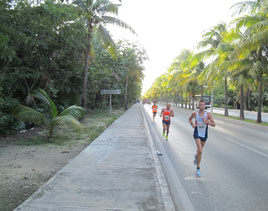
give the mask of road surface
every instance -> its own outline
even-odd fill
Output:
[[[193,130],[188,122],[188,118],[191,111],[182,109],[175,108],[175,118],[172,118],[169,140],[165,141],[162,136],[162,130],[161,119],[158,114],[155,122],[152,122],[151,105],[144,105],[145,115],[157,149],[163,154],[160,159],[168,181],[173,196],[173,200],[178,210],[217,211],[268,211],[268,132],[263,130],[254,129],[232,123],[225,123],[223,119],[215,116],[216,128],[209,128],[209,137],[203,153],[203,159],[201,165],[201,178],[197,179],[194,174],[196,169],[193,164],[193,160],[196,149],[195,143],[192,136]]]

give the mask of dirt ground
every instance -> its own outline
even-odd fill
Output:
[[[100,112],[88,116],[83,121],[84,129],[82,133],[77,134],[64,127],[58,128],[53,139],[53,143],[45,143],[45,129],[41,128],[30,130],[18,135],[5,138],[0,138],[0,211],[7,211],[12,210],[24,201],[50,178],[88,145],[109,125],[123,112],[121,111],[117,111],[111,116],[105,112],[97,111]]]

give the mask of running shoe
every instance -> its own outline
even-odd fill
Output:
[[[194,158],[194,165],[197,165],[197,155],[195,153]]]
[[[168,140],[168,136],[166,136],[166,142]]]
[[[164,132],[163,135],[164,138],[166,136]]]
[[[197,169],[196,173],[196,177],[200,178],[201,174],[200,169]]]

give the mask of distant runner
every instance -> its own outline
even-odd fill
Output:
[[[162,119],[163,127],[163,137],[165,137],[167,141],[168,139],[168,137],[170,125],[170,117],[174,117],[174,113],[172,109],[170,109],[171,105],[172,104],[167,103],[169,104],[167,104],[165,109],[162,109],[160,116],[161,118],[163,114],[163,121]]]
[[[194,165],[197,165],[196,177],[201,177],[200,166],[202,156],[202,152],[206,141],[208,137],[208,127],[209,125],[213,127],[215,127],[215,122],[210,112],[205,111],[205,101],[200,99],[199,104],[199,111],[197,112],[193,112],[190,117],[189,121],[191,125],[194,129],[194,133],[193,135],[196,142],[197,148],[197,154],[194,155]],[[191,122],[195,117],[195,123]]]
[[[157,113],[158,105],[157,107],[156,103],[155,101],[152,107],[153,117],[153,122],[155,118]]]

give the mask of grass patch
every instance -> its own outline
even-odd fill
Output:
[[[71,145],[74,140],[85,140],[91,143],[95,139],[124,112],[122,109],[118,110],[113,110],[112,114],[110,114],[108,109],[98,110],[89,111],[85,118],[80,122],[83,126],[83,130],[78,133],[69,128],[65,126],[60,126],[55,129],[54,134],[49,143],[46,137],[47,131],[45,128],[42,130],[33,134],[21,138],[17,140],[15,144],[18,145],[29,146],[34,145],[51,144],[60,145],[69,144]]]
[[[268,126],[268,123],[257,123],[256,121],[248,119],[243,120],[239,120],[241,119],[239,117],[229,116],[224,116],[223,114],[213,113],[213,115],[227,118],[232,119],[233,119],[245,122],[251,123],[259,125]]]
[[[85,129],[87,130],[85,131],[88,136],[90,142],[91,142],[99,136],[106,128],[107,127],[101,126],[91,126]]]
[[[35,136],[37,137],[32,137],[25,139],[21,139],[16,142],[16,145],[21,145],[25,146],[36,145],[46,144],[48,143],[46,139],[46,137],[42,136]]]

